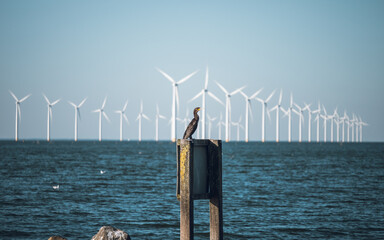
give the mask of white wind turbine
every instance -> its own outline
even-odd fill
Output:
[[[352,116],[354,117],[355,125],[355,142],[358,142],[359,138],[359,122],[357,117],[355,116],[357,115]]]
[[[319,108],[316,110],[312,111],[310,108],[310,105],[312,104],[305,104],[304,110],[306,109],[308,112],[308,142],[311,142],[311,133],[312,123],[311,125],[312,114],[317,113],[321,112],[320,111],[320,105]]]
[[[171,77],[167,74],[161,70],[157,68],[158,71],[166,78],[171,82],[173,87],[172,103],[172,107],[171,126],[171,141],[174,142],[176,141],[176,118],[177,116],[176,105],[178,109],[179,104],[178,85],[186,81],[198,72],[199,71],[196,71],[183,78],[177,82]]]
[[[128,125],[129,123],[127,116],[126,117],[125,112],[127,107],[128,101],[126,101],[124,106],[122,110],[117,110],[114,112],[120,114],[120,141],[124,140],[123,139],[123,117],[124,119],[127,123]]]
[[[208,139],[211,139],[211,127],[214,120],[215,122],[216,118],[216,117],[213,118],[209,116],[211,115],[207,114],[208,124]]]
[[[259,89],[261,90],[256,91],[253,95],[249,97],[242,91],[239,92],[244,96],[246,105],[245,108],[246,108],[245,113],[245,142],[248,142],[249,140],[249,110],[251,114],[251,118],[253,119],[251,105],[251,100],[255,98],[262,90],[263,88]]]
[[[324,142],[328,141],[327,140],[327,121],[329,118],[329,116],[328,116],[325,108],[323,104],[323,107],[324,115],[320,115],[321,119],[322,117],[324,121],[323,123],[324,135]]]
[[[275,110],[276,112],[276,142],[279,142],[279,135],[280,137],[279,130],[279,118],[280,120],[279,114],[282,109],[281,107],[282,97],[282,91],[281,89],[278,103],[276,106],[269,110],[270,112]]]
[[[224,106],[224,103],[217,97],[211,92],[208,89],[208,67],[206,68],[205,83],[204,88],[195,96],[191,99],[188,101],[190,102],[196,99],[201,96],[202,96],[202,100],[201,115],[200,119],[201,123],[201,128],[202,132],[201,137],[203,139],[205,139],[205,135],[206,119],[206,94],[207,94],[213,99],[219,103]]]
[[[21,116],[20,103],[24,101],[29,97],[32,95],[30,94],[29,94],[23,98],[19,100],[15,95],[13,92],[9,91],[12,96],[15,100],[16,108],[15,127],[15,141],[18,141],[19,135],[18,131],[19,127],[19,122],[21,118]]]
[[[237,127],[237,140],[239,143],[240,139],[240,128],[244,128],[241,124],[242,117],[240,116],[238,121],[236,122],[231,122],[232,124],[233,125]]]
[[[221,139],[222,126],[225,126],[224,122],[222,120],[222,113],[220,113],[220,117],[219,121],[216,126],[218,127],[218,139],[221,140],[222,138]]]
[[[333,139],[334,131],[334,127],[332,126],[334,126],[333,122],[334,124],[334,119],[337,113],[335,112],[337,112],[337,108],[335,109],[333,114],[328,116],[328,117],[331,121],[331,142],[333,142],[334,138]]]
[[[341,121],[339,116],[337,112],[337,108],[336,107],[334,114],[335,118],[332,120],[335,122],[336,126],[336,142],[339,142],[340,140],[340,125]]]
[[[347,118],[346,111],[344,111],[344,113],[343,117],[340,118],[340,123],[342,123],[342,142],[345,142],[345,123]]]
[[[77,141],[78,139],[78,118],[81,119],[80,111],[80,107],[84,104],[87,98],[86,98],[84,99],[83,99],[81,103],[79,105],[75,105],[73,102],[69,101],[68,100],[69,104],[70,104],[74,107],[75,111],[75,117],[74,134],[74,141]]]
[[[162,119],[166,120],[165,119],[167,118],[159,113],[159,108],[157,103],[156,105],[156,111],[155,122],[156,128],[155,139],[156,143],[159,139],[158,136],[158,128],[159,118]]]
[[[259,101],[262,105],[262,142],[265,142],[266,129],[265,126],[265,113],[267,108],[267,104],[270,99],[271,99],[275,92],[275,90],[273,90],[273,91],[268,97],[266,100],[263,100],[257,97],[255,99]],[[269,117],[269,112],[267,112],[267,113]]]
[[[317,114],[315,120],[316,122],[317,120],[317,125],[316,123],[317,129],[317,133],[316,138],[318,143],[320,140],[320,136],[319,132],[320,126],[319,127],[320,123],[319,125],[320,117],[320,111],[321,113],[320,103],[318,103],[318,109],[314,111],[313,110],[313,114],[315,111]]]
[[[229,124],[231,116],[231,105],[230,100],[231,96],[235,95],[243,89],[246,87],[244,86],[242,87],[237,89],[230,93],[220,84],[217,81],[216,83],[223,92],[225,93],[226,97],[226,109],[225,128],[225,141],[228,142],[229,142],[230,138]]]
[[[290,105],[287,110],[283,110],[285,109],[283,108],[280,109],[284,112],[284,117],[287,116],[288,116],[288,142],[291,142],[292,138],[290,137],[292,136],[291,133],[292,126],[291,122],[292,118],[293,102],[292,92],[290,95]]]
[[[136,120],[137,121],[139,121],[139,143],[141,140],[141,122],[142,118],[144,118],[149,121],[150,121],[149,117],[144,114],[143,111],[143,103],[141,100],[140,111]]]
[[[107,97],[105,97],[105,98],[102,105],[100,109],[97,109],[92,112],[98,112],[99,114],[99,141],[103,140],[102,139],[102,118],[101,116],[103,115],[105,119],[109,122],[110,122],[110,120],[106,113],[104,112],[104,108],[106,103]]]
[[[55,101],[51,103],[47,97],[43,94],[44,97],[47,103],[48,112],[47,113],[47,141],[50,141],[50,122],[52,118],[52,107],[60,101],[60,99],[58,99]]]
[[[293,112],[297,114],[299,117],[299,142],[302,142],[302,122],[304,122],[304,116],[303,114],[304,108],[302,108],[298,105],[295,102],[294,104],[298,109],[298,110],[297,112],[294,108],[293,111]]]
[[[362,121],[361,117],[359,117],[360,134],[360,142],[364,141],[363,140],[363,126],[368,126],[368,125],[367,123]]]

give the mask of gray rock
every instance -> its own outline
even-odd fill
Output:
[[[131,240],[130,236],[126,233],[123,231],[110,226],[105,226],[101,227],[98,233],[92,237],[92,240]]]
[[[67,240],[67,239],[60,236],[52,236],[47,240]]]

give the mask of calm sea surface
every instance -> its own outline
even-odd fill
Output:
[[[0,141],[0,239],[47,239],[53,235],[60,235],[70,239],[90,239],[104,225],[110,225],[128,232],[133,239],[179,239],[179,203],[175,197],[176,175],[175,144],[168,142],[84,142],[58,141],[49,143],[32,141],[22,143]],[[249,143],[223,143],[223,198],[225,239],[384,239],[384,143],[347,144]],[[195,239],[209,239],[209,204],[207,200],[195,201]],[[59,185],[59,189],[52,188]]]

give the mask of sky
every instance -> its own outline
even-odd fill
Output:
[[[198,69],[197,74],[179,86],[180,102],[179,118],[184,118],[188,109],[190,119],[193,108],[201,105],[201,99],[189,102],[203,87],[206,68],[210,68],[208,89],[224,102],[226,97],[214,82],[220,82],[229,92],[246,85],[244,92],[249,95],[263,88],[259,96],[264,99],[274,90],[278,91],[267,105],[272,108],[278,101],[278,94],[281,88],[283,92],[282,106],[286,108],[289,104],[289,93],[293,94],[294,102],[301,106],[307,103],[316,108],[319,101],[331,114],[337,107],[339,114],[358,115],[368,124],[363,130],[364,141],[383,141],[384,95],[384,1],[326,1],[96,1],[12,1],[2,0],[0,7],[0,139],[14,139],[15,123],[15,102],[8,90],[12,90],[19,99],[29,94],[33,95],[21,104],[20,139],[46,139],[47,106],[42,94],[46,94],[51,101],[62,99],[53,109],[51,132],[51,139],[74,139],[74,109],[67,101],[79,103],[87,96],[87,100],[80,110],[79,139],[98,139],[98,114],[91,112],[100,107],[107,95],[105,111],[112,122],[103,121],[103,139],[119,139],[119,116],[115,111],[121,109],[128,99],[127,115],[130,125],[124,124],[124,139],[138,139],[138,124],[136,120],[142,99],[144,112],[152,121],[143,120],[143,139],[154,140],[156,103],[161,113],[170,119],[172,100],[172,84],[155,69],[163,70],[177,81]],[[261,141],[261,103],[252,100],[253,120],[250,120],[250,141]],[[244,124],[245,101],[241,94],[232,96],[232,120],[237,121],[241,115]],[[207,112],[213,117],[225,116],[225,108],[208,97]],[[267,120],[267,141],[275,140],[275,113],[271,112],[271,120]],[[169,140],[171,130],[167,120],[160,120],[160,139]],[[287,140],[287,117],[280,120],[282,142]],[[294,141],[298,139],[298,117],[294,115],[292,124]],[[303,140],[307,140],[308,124],[306,111],[304,117]],[[217,119],[212,126],[212,138],[218,138]],[[180,138],[184,131],[184,125],[179,123],[177,134]],[[236,128],[231,128],[231,139],[236,139]],[[315,122],[312,122],[312,138],[315,138]],[[243,130],[239,138],[244,139]]]

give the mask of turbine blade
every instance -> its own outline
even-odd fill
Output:
[[[172,78],[167,74],[158,68],[156,68],[157,70],[158,71],[166,78],[172,83],[176,83],[175,82],[173,79],[174,78]]]
[[[50,105],[52,106],[56,104],[61,100],[59,99],[57,100]]]
[[[249,97],[242,91],[240,91],[240,94],[244,96],[245,99],[249,99]]]
[[[159,117],[160,118],[166,120],[166,117],[162,115],[158,115]]]
[[[251,99],[253,99],[264,89],[262,88],[260,89],[253,94],[250,98]]]
[[[271,99],[275,92],[275,90],[273,90],[273,91],[265,101],[266,102],[267,102]]]
[[[216,83],[223,92],[228,95],[229,93],[228,92],[222,85],[217,82]]]
[[[281,105],[282,99],[282,88],[280,92],[279,100],[278,104]]]
[[[178,80],[177,84],[180,84],[186,81],[198,72],[198,70],[196,70],[196,71],[190,74],[179,81]]]
[[[84,104],[87,99],[88,98],[84,98],[82,102],[79,104],[78,108],[79,108]]]
[[[217,97],[212,93],[209,91],[208,90],[208,95],[219,103],[224,106],[224,103]]]
[[[103,111],[103,115],[106,119],[109,123],[110,121],[110,120],[106,113]]]
[[[250,100],[248,107],[250,114],[252,122],[253,120],[253,114],[251,106],[251,102]]]
[[[80,121],[81,119],[80,109],[77,109],[77,111]]]
[[[300,111],[301,109],[301,107],[295,103],[294,104]]]
[[[12,91],[9,90],[9,92],[15,100],[15,101],[19,101]]]
[[[239,88],[234,91],[230,93],[230,95],[234,95],[243,90],[246,86],[242,86],[244,87]]]
[[[140,115],[143,111],[143,103],[141,99],[140,106]]]
[[[107,97],[105,97],[105,98],[102,105],[101,109],[104,109],[106,103]]]
[[[124,113],[123,116],[126,122],[129,124],[129,121],[126,115]]]
[[[296,114],[300,116],[300,113],[294,109],[291,110]]]
[[[188,101],[188,103],[191,102],[199,97],[203,94],[204,90],[203,90],[198,93],[198,94]]]
[[[142,114],[143,117],[149,121],[150,121],[150,118],[144,114]]]
[[[128,99],[125,103],[125,104],[122,111],[124,112],[126,110],[128,102]]]
[[[255,99],[261,103],[264,104],[264,101],[261,99],[257,97]]]
[[[50,104],[50,102],[44,93],[43,96],[48,104]]]
[[[20,106],[21,105],[17,104],[17,110],[19,118],[19,122],[21,119],[21,113]]]
[[[73,103],[74,102],[69,101],[68,102],[69,104],[76,108],[78,107]]]
[[[271,119],[270,112],[268,110],[267,108],[267,112],[266,110],[269,121],[271,121]]]

